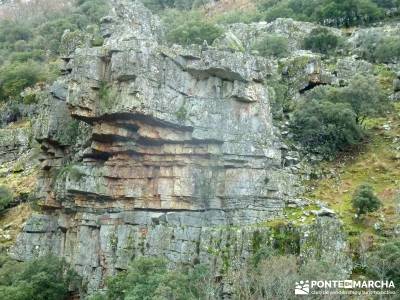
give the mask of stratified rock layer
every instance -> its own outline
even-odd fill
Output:
[[[177,46],[168,47],[160,43],[162,32],[157,19],[138,2],[116,1],[112,16],[103,19],[102,32],[106,40],[103,47],[76,49],[74,56],[64,58],[63,76],[51,89],[43,104],[43,110],[36,127],[36,137],[41,143],[43,152],[40,190],[47,213],[34,216],[28,221],[13,250],[14,257],[24,260],[51,253],[67,258],[84,278],[90,291],[103,286],[105,277],[125,268],[131,259],[140,255],[164,256],[171,264],[203,262],[213,265],[216,274],[224,267],[223,260],[245,259],[252,251],[252,241],[255,230],[269,231],[267,227],[256,229],[255,225],[282,215],[286,200],[296,194],[295,177],[282,168],[280,142],[276,137],[270,110],[270,96],[266,88],[269,76],[277,71],[277,65],[267,60],[239,52],[223,51],[207,47],[181,48]],[[334,247],[337,253],[345,246],[334,241],[329,247]]]

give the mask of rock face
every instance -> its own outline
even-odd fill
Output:
[[[11,162],[16,160],[23,154],[29,150],[29,140],[31,136],[31,131],[29,127],[25,127],[21,128],[8,128],[0,129],[0,164]]]
[[[270,34],[288,38],[289,52],[295,52],[296,50],[303,49],[303,44],[304,38],[308,36],[312,30],[322,26],[313,23],[296,21],[292,19],[284,18],[279,18],[269,23],[261,22],[248,24],[238,23],[229,25],[225,28],[228,34],[225,35],[218,39],[214,43],[216,47],[229,47],[231,44],[229,37],[233,36],[240,41],[244,48],[251,49],[252,45],[266,35]],[[333,34],[339,37],[343,35],[340,30],[329,27],[324,27]]]
[[[103,286],[105,277],[125,268],[132,258],[142,255],[156,255],[166,257],[171,264],[202,262],[212,264],[216,273],[221,272],[226,257],[242,259],[250,256],[254,225],[282,215],[286,200],[296,195],[296,177],[282,168],[280,142],[275,135],[270,110],[270,95],[267,88],[269,75],[277,71],[277,65],[265,59],[238,52],[224,51],[206,47],[193,48],[168,47],[162,44],[162,32],[158,20],[138,2],[115,1],[112,16],[102,19],[102,33],[106,39],[103,47],[76,49],[74,56],[65,57],[64,76],[50,89],[36,126],[36,137],[42,147],[42,173],[39,186],[45,212],[32,217],[27,223],[12,252],[16,258],[24,260],[49,253],[65,257],[83,277],[90,291]]]

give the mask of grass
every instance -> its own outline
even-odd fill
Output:
[[[29,194],[35,190],[37,182],[38,172],[37,168],[32,168],[22,172],[12,172],[3,177],[0,177],[0,185],[6,186],[13,191],[14,196],[25,194]]]
[[[348,155],[328,163],[324,163],[321,167],[337,174],[334,178],[321,179],[308,182],[309,190],[306,196],[311,199],[317,199],[326,203],[337,212],[340,218],[344,223],[344,227],[348,234],[357,239],[361,233],[371,233],[378,240],[380,235],[390,235],[394,227],[399,223],[399,216],[396,208],[400,190],[400,151],[395,149],[400,146],[400,103],[396,103],[394,111],[387,117],[368,120],[366,126],[371,133],[368,141],[357,155]],[[357,222],[351,203],[352,194],[361,183],[367,183],[371,185],[384,205],[377,212],[368,214],[363,220]],[[378,222],[382,225],[381,233],[375,230],[373,225]],[[386,130],[383,125],[391,125]]]
[[[14,244],[17,236],[20,232],[23,227],[23,225],[30,216],[32,212],[31,204],[27,203],[24,203],[9,209],[2,213],[0,217],[0,248],[8,247]]]
[[[264,222],[259,225],[262,227],[267,227],[274,228],[291,223],[292,225],[299,226],[313,224],[316,218],[312,211],[316,211],[320,210],[320,207],[314,204],[310,204],[302,208],[294,208],[288,207],[284,208],[282,217],[272,219]]]

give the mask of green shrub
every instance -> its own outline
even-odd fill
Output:
[[[12,192],[7,188],[4,186],[0,186],[0,212],[7,208],[11,203],[13,200]]]
[[[75,31],[79,29],[83,31],[91,24],[98,24],[101,17],[109,12],[109,3],[105,0],[77,0],[71,5],[67,5],[63,8],[55,11],[41,7],[31,13],[25,6],[21,14],[27,17],[19,17],[14,21],[0,20],[0,101],[3,100],[15,99],[20,100],[20,94],[24,88],[31,86],[40,81],[50,81],[54,79],[55,73],[52,66],[60,53],[61,38],[65,30]],[[92,40],[94,45],[101,45],[102,41],[97,33]],[[23,6],[24,4],[18,2],[14,5],[19,5]]]
[[[55,300],[66,299],[70,285],[78,285],[78,278],[76,274],[70,270],[65,262],[51,256],[47,256],[29,262],[19,263],[9,259],[4,262],[0,269],[0,299],[21,300],[30,300],[34,299],[41,300]]]
[[[81,26],[84,24],[79,24],[80,28],[83,28],[90,24],[99,24],[102,17],[108,14],[110,10],[110,6],[109,1],[105,0],[77,0],[77,6],[74,13],[80,15],[84,17],[85,26]]]
[[[32,38],[33,35],[32,30],[27,24],[22,24],[10,21],[3,21],[1,22],[0,31],[0,43],[2,43],[11,44],[22,40],[26,41]]]
[[[127,271],[121,273],[116,276],[109,279],[108,284],[107,299],[130,299],[134,300],[155,299],[174,299],[178,300],[201,299],[207,299],[206,291],[210,280],[207,269],[201,266],[196,266],[193,268],[179,268],[174,271],[169,271],[164,260],[157,258],[146,258],[144,257],[133,260]]]
[[[279,57],[284,57],[288,55],[288,39],[285,37],[277,35],[269,34],[264,36],[261,40],[257,42],[253,45],[252,49],[258,51],[258,52],[261,56],[268,57],[272,56]]]
[[[142,0],[143,4],[148,8],[154,12],[159,12],[166,9],[171,9],[173,8],[183,10],[188,10],[202,6],[210,2],[210,0]]]
[[[357,75],[353,77],[348,85],[344,87],[318,87],[311,90],[305,97],[308,99],[315,99],[319,101],[325,100],[336,103],[342,103],[350,105],[351,109],[353,110],[356,123],[362,125],[366,118],[371,117],[383,116],[390,106],[390,104],[382,89],[373,76],[369,76]]]
[[[400,37],[384,37],[378,44],[374,52],[374,60],[377,62],[385,63],[389,63],[400,59]]]
[[[382,18],[384,14],[383,9],[371,0],[286,0],[260,0],[258,5],[259,9],[264,15],[265,21],[272,21],[278,18],[291,18],[302,21],[315,21],[324,24],[339,26],[351,26],[373,22]]]
[[[370,0],[325,0],[322,8],[316,13],[317,17],[321,23],[327,23],[331,25],[340,26],[345,26],[347,27],[357,25],[370,23],[378,20],[383,17],[383,10],[378,7],[375,3]]]
[[[232,286],[234,295],[232,299],[295,299],[293,296],[293,288],[298,280],[331,280],[340,274],[341,268],[337,265],[333,259],[323,258],[318,260],[312,259],[300,264],[297,256],[291,255],[278,255],[276,256],[270,256],[258,262],[257,265],[245,264],[233,272],[230,277],[233,282]]]
[[[287,84],[278,80],[271,80],[270,85],[273,89],[273,96],[271,99],[271,112],[274,118],[277,119],[282,119],[284,113],[288,113],[291,109],[292,102],[290,101],[290,97],[288,96],[289,90],[289,88]]]
[[[312,100],[301,103],[296,109],[293,114],[292,124],[291,128],[294,135],[294,139],[302,144],[308,150],[312,152],[318,152],[328,157],[357,144],[363,139],[363,131],[357,123],[355,114],[348,104],[340,103],[336,104],[328,101],[320,101]]]
[[[379,246],[378,248],[368,255],[367,264],[367,274],[371,277],[376,280],[389,280],[393,281],[396,288],[400,287],[400,241],[399,239],[391,241]]]
[[[352,204],[353,208],[357,211],[358,216],[366,214],[366,213],[376,211],[381,205],[381,203],[377,196],[374,193],[373,189],[370,185],[366,184],[361,184],[357,189],[353,195],[352,200]]]
[[[25,88],[33,85],[40,81],[46,80],[47,75],[46,72],[41,65],[31,60],[26,62],[22,63],[17,62],[7,65],[0,70],[0,99],[20,99],[20,94]]]
[[[398,0],[373,0],[374,3],[380,7],[387,9],[399,9],[400,7],[400,1]]]
[[[232,10],[234,11],[229,11],[215,17],[215,22],[219,24],[225,24],[242,23],[249,24],[247,23],[257,22],[262,20],[262,14],[257,11],[252,11]]]
[[[183,45],[197,44],[201,44],[206,40],[210,45],[217,38],[223,34],[223,30],[210,21],[207,21],[200,13],[195,11],[187,12],[182,12],[175,10],[170,10],[163,15],[163,23],[165,24],[167,31],[166,36],[168,43],[175,43]]]
[[[331,33],[328,29],[324,28],[316,28],[311,31],[309,35],[305,38],[304,43],[305,48],[314,52],[318,52],[326,54],[336,49],[339,42],[339,38],[335,35]]]
[[[384,94],[381,88],[373,77],[371,76],[356,75],[351,81],[349,85],[341,89],[337,89],[337,95],[334,94],[330,97],[334,97],[336,102],[338,101],[350,104],[356,116],[356,122],[361,125],[367,117],[372,117],[383,116],[385,112],[390,106],[388,99]]]

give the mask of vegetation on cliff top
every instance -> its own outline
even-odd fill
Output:
[[[52,82],[58,75],[57,59],[60,52],[61,37],[65,30],[93,30],[92,27],[97,25],[101,17],[108,12],[108,5],[106,0],[82,0],[76,1],[75,5],[47,5],[51,1],[35,0],[28,3],[22,3],[11,11],[4,11],[8,14],[0,19],[0,101],[21,100],[21,93],[26,87],[31,87],[40,82]],[[35,6],[36,10],[28,10],[30,6]]]

